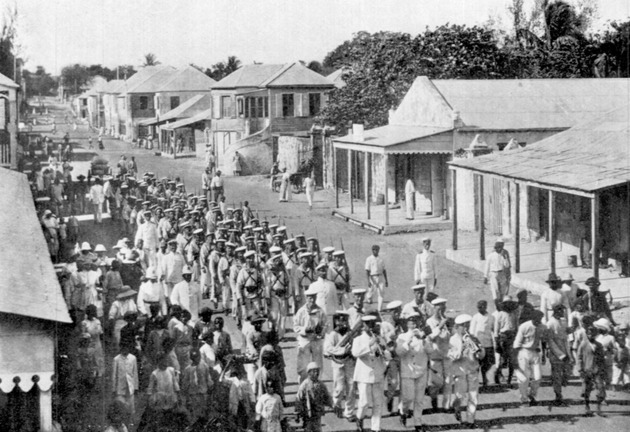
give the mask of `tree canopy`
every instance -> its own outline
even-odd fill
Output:
[[[148,53],[143,56],[143,66],[155,66],[160,64],[160,61],[157,60],[157,56],[153,53]]]
[[[387,32],[373,33],[359,32],[350,40],[344,42],[327,54],[322,63],[323,68],[343,69],[342,78],[346,84],[343,88],[332,91],[328,103],[320,117],[323,122],[336,126],[341,132],[352,122],[363,123],[367,129],[386,124],[390,107],[397,107],[417,76],[427,76],[434,79],[580,78],[589,77],[629,76],[630,22],[610,24],[608,29],[601,34],[589,35],[587,29],[595,10],[593,0],[581,0],[578,8],[562,0],[536,0],[531,11],[524,10],[523,0],[513,0],[509,9],[513,18],[514,31],[507,35],[489,27],[472,27],[448,24],[424,31],[415,37],[405,33]]]

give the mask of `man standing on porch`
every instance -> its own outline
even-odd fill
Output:
[[[415,195],[416,189],[412,179],[410,178],[406,181],[405,190],[406,217],[407,220],[414,220],[415,200]]]
[[[484,284],[490,283],[491,293],[497,310],[499,310],[498,305],[502,300],[504,296],[508,295],[510,275],[510,262],[509,253],[503,249],[504,243],[500,237],[495,243],[494,250],[487,258],[484,276]]]
[[[432,240],[429,238],[423,238],[422,243],[423,247],[422,252],[416,255],[414,270],[414,278],[417,284],[424,284],[429,291],[433,291],[437,281],[437,276],[435,259],[435,254],[431,249]]]

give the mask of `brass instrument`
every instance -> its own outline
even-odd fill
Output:
[[[343,347],[349,343],[356,337],[360,335],[363,324],[362,320],[358,320],[350,331],[340,340],[336,347]]]
[[[361,333],[362,325],[363,324],[361,320],[359,320],[352,329],[349,330],[343,337],[335,346],[336,349],[343,348],[348,344],[352,342],[352,340],[356,337]],[[324,356],[338,363],[340,363],[348,357],[348,353],[343,355],[330,355]]]
[[[472,336],[467,332],[463,335],[464,350],[468,350],[471,354],[478,358],[481,354],[481,347],[477,344]]]

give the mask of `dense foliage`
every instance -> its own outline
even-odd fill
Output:
[[[521,0],[513,0],[514,31],[508,36],[488,27],[471,27],[447,24],[433,29],[428,29],[414,37],[406,33],[384,32],[375,33],[359,32],[352,39],[341,44],[327,55],[322,64],[325,68],[343,69],[344,87],[331,92],[328,106],[322,111],[321,120],[343,131],[350,123],[363,123],[367,129],[387,124],[388,109],[398,105],[417,76],[427,76],[434,79],[578,78],[591,77],[629,77],[630,22],[610,23],[607,30],[600,34],[586,34],[592,10],[585,6],[579,11],[564,1],[539,0],[536,4],[539,9],[528,15],[523,13]]]

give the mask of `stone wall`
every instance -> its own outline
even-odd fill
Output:
[[[312,156],[312,146],[310,137],[286,136],[278,136],[278,153],[277,160],[280,170],[287,168],[287,171],[293,173],[297,172],[301,161]]]

